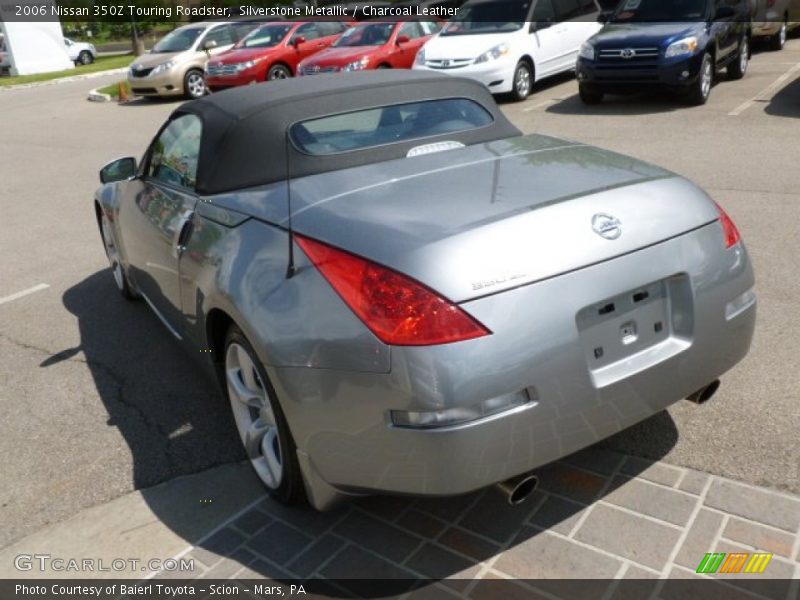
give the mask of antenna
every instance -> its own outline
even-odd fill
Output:
[[[286,177],[287,183],[287,202],[288,220],[287,224],[288,230],[288,262],[286,274],[286,279],[291,279],[296,273],[294,257],[294,236],[292,222],[291,189],[290,147],[289,138],[289,131],[287,127],[285,134]]]

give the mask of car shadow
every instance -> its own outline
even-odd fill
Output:
[[[497,104],[513,106],[511,105],[519,104],[524,107],[528,103],[537,103],[537,95],[543,94],[549,90],[567,82],[576,80],[574,71],[568,71],[548,77],[536,82],[532,87],[529,97],[523,102],[515,101],[510,94],[496,95]]]
[[[127,302],[119,296],[107,269],[86,278],[63,293],[63,304],[77,319],[81,345],[55,353],[41,364],[47,367],[82,351],[108,416],[108,426],[117,427],[131,450],[135,483],[157,518],[195,548],[191,556],[202,554],[205,562],[227,561],[229,574],[270,579],[285,584],[317,580],[310,588],[335,596],[359,595],[373,597],[385,595],[385,585],[379,591],[359,578],[397,579],[399,587],[422,585],[462,590],[495,555],[517,549],[521,557],[498,566],[518,578],[562,578],[558,581],[536,583],[545,591],[571,592],[568,597],[598,598],[607,582],[564,581],[574,575],[538,558],[553,537],[565,536],[578,527],[589,506],[628,485],[652,465],[651,461],[627,456],[617,451],[621,447],[654,460],[662,459],[676,444],[679,432],[666,410],[597,445],[537,470],[540,484],[524,504],[513,506],[493,487],[467,495],[447,498],[370,497],[352,501],[331,512],[319,513],[308,507],[287,508],[266,498],[233,523],[198,542],[196,528],[186,523],[187,506],[198,503],[193,496],[164,503],[163,496],[146,488],[174,477],[245,458],[228,407],[217,387],[171,337],[143,302]],[[492,598],[499,589],[486,590]]]
[[[764,108],[764,112],[771,116],[784,117],[800,118],[800,77],[797,77],[777,92],[766,104]]]

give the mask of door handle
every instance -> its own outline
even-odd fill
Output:
[[[193,230],[193,219],[194,213],[193,211],[189,211],[182,216],[177,227],[177,233],[173,250],[173,257],[179,259],[182,254],[186,249],[186,246]]]

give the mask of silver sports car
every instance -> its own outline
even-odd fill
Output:
[[[295,79],[238,88],[181,105],[163,126],[140,161],[122,157],[103,168],[94,206],[116,285],[125,298],[143,298],[170,332],[220,379],[251,464],[274,497],[288,504],[306,499],[322,510],[346,496],[379,493],[450,496],[498,483],[519,503],[536,484],[534,469],[629,427],[685,397],[705,402],[719,386],[718,378],[746,355],[753,335],[756,302],[751,262],[734,223],[708,195],[688,181],[653,165],[586,145],[539,135],[523,136],[501,113],[485,88],[469,80],[427,73],[382,71]]]

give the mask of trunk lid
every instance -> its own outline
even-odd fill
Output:
[[[714,221],[719,216],[708,196],[691,183],[667,171],[632,158],[596,148],[543,136],[527,136],[302,178],[292,182],[293,228],[298,232],[398,270],[427,285],[452,301],[460,302],[568,272],[658,243]]]

